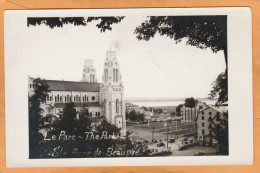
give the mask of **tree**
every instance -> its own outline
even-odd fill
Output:
[[[186,98],[185,100],[185,104],[184,102],[185,107],[194,108],[196,105],[198,101],[199,100],[195,100],[192,96],[191,98]]]
[[[105,130],[108,134],[112,134],[115,133],[115,134],[119,133],[121,129],[112,124],[108,123],[108,122],[107,120],[103,120],[99,126],[96,127],[98,134],[99,132],[100,137]]]
[[[134,121],[134,123],[137,119],[137,116],[135,110],[132,110],[129,115],[129,120]]]
[[[111,25],[116,24],[120,22],[125,18],[121,16],[116,16],[118,17],[41,17],[28,17],[27,20],[27,26],[31,26],[30,25],[34,26],[44,24],[52,29],[55,27],[62,27],[67,24],[72,24],[75,26],[87,26],[87,23],[94,21],[98,21],[100,23],[96,24],[96,27],[100,29],[101,32],[105,32],[107,30],[112,30],[112,29]]]
[[[83,107],[79,113],[79,118],[82,119],[85,117],[89,117],[89,110],[87,108]]]
[[[68,103],[66,103],[64,108],[63,109],[63,114],[60,124],[57,126],[60,126],[60,130],[63,130],[67,132],[65,133],[73,133],[75,130],[75,120],[77,113],[75,108],[75,104],[72,102]]]
[[[34,157],[37,153],[38,148],[40,140],[44,137],[39,133],[39,131],[43,125],[42,117],[43,109],[41,108],[41,104],[44,103],[45,103],[47,95],[49,91],[49,87],[45,81],[40,78],[37,78],[33,80],[34,90],[34,94],[30,96],[29,97],[29,142],[30,158]]]
[[[126,120],[130,119],[129,118],[129,113],[130,112],[126,111]]]
[[[85,133],[85,132],[93,130],[91,128],[91,120],[89,118],[89,111],[88,109],[84,107],[79,113],[79,119],[77,123],[76,130],[77,128],[76,133],[78,135],[79,135],[83,136]]]
[[[137,121],[140,121],[138,122],[142,121],[141,122],[144,121],[144,114],[137,113],[136,116]]]
[[[147,108],[143,106],[140,108],[144,110],[144,111],[148,111],[148,108]]]
[[[159,114],[163,113],[163,110],[159,108],[160,109],[156,109],[155,112]]]
[[[176,116],[181,116],[181,109],[183,106],[183,104],[179,104],[176,108]]]
[[[211,119],[209,119],[209,121],[212,125],[212,126],[208,128],[211,129],[213,133],[212,132],[212,137],[218,141],[219,149],[219,154],[228,155],[229,153],[229,148],[228,131],[228,112],[226,112],[223,114],[223,118],[220,118],[220,117],[219,113],[216,117],[217,119],[218,117],[220,121],[219,124],[214,124],[214,121]]]
[[[227,76],[226,71],[218,75],[217,79],[212,83],[213,86],[211,92],[210,90],[209,98],[211,99],[215,99],[217,96],[217,101],[215,105],[217,107],[221,106],[224,103],[228,101],[228,80]]]

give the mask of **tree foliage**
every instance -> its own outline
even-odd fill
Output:
[[[76,118],[77,113],[75,108],[75,104],[72,102],[68,103],[66,103],[65,106],[65,108],[63,108],[63,115],[62,120],[65,121],[71,122],[72,121]]]
[[[228,155],[229,153],[229,148],[228,131],[228,112],[224,113],[222,118],[218,117],[220,121],[219,124],[214,124],[215,123],[211,120],[208,121],[213,124],[210,128],[211,129],[213,133],[212,132],[212,137],[216,139],[218,141],[219,149],[219,154]],[[217,116],[219,116],[218,114]]]
[[[118,17],[41,17],[43,18],[37,17],[28,17],[27,20],[27,26],[31,26],[30,25],[34,26],[43,24],[50,27],[51,29],[55,27],[62,27],[67,24],[72,24],[75,26],[87,26],[87,23],[94,21],[98,21],[99,23],[96,24],[96,27],[100,29],[101,32],[105,32],[107,30],[112,30],[112,29],[111,25],[116,24],[120,22],[125,18],[121,16],[116,16]]]
[[[136,110],[132,110],[129,114],[129,120],[130,120],[135,122],[137,119],[137,115],[135,111]]]
[[[77,113],[75,108],[75,104],[72,102],[68,103],[66,103],[64,108],[63,109],[63,114],[60,122],[58,123],[57,124],[57,131],[61,131],[62,130],[66,131],[66,133],[71,134],[75,133],[76,129],[76,124],[75,120]]]
[[[84,107],[79,113],[79,120],[75,123],[77,123],[76,129],[78,130],[76,131],[78,135],[82,135],[86,133],[84,132],[90,131],[92,130],[91,125],[91,120],[89,118],[89,111],[88,109]]]
[[[81,111],[79,113],[79,118],[82,119],[85,117],[89,117],[89,110],[87,108],[83,107]]]
[[[144,114],[138,113],[134,110],[133,110],[128,114],[129,120],[136,122],[136,121],[140,122],[144,121],[144,116],[145,118]]]
[[[109,133],[107,134],[119,133],[121,129],[112,124],[110,124],[107,120],[103,120],[99,126],[97,126],[97,129],[96,127],[98,133],[100,134],[98,135],[102,135],[103,131],[105,131]]]
[[[179,104],[176,108],[176,116],[181,116],[181,107],[183,107],[183,104]]]
[[[139,26],[134,31],[137,35],[137,40],[143,40],[147,41],[154,37],[157,33],[162,36],[164,35],[175,40],[176,44],[177,43],[181,42],[183,38],[187,39],[186,45],[196,46],[197,48],[204,49],[209,48],[215,53],[222,50],[225,54],[225,60],[227,64],[227,17],[225,16],[151,16]]]
[[[193,108],[197,105],[198,101],[199,100],[197,100],[192,97],[190,98],[186,98],[185,100],[185,104],[184,102],[185,107]]]
[[[163,111],[160,107],[159,109],[154,109],[154,112],[159,114],[163,113]]]
[[[228,80],[227,73],[226,71],[218,75],[217,79],[212,83],[213,86],[211,92],[210,90],[209,98],[212,99],[216,99],[217,97],[217,101],[215,105],[215,106],[219,107],[220,106],[224,103],[228,101]]]
[[[30,157],[34,155],[37,151],[37,146],[43,137],[39,132],[40,129],[43,124],[42,117],[43,109],[41,108],[41,104],[44,103],[45,103],[47,95],[49,91],[49,87],[46,83],[44,79],[43,81],[41,78],[37,78],[33,80],[34,91],[33,95],[29,96],[29,141]]]

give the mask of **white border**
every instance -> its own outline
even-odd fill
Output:
[[[251,9],[248,7],[226,7],[224,8],[158,8],[154,9],[150,8],[144,9],[99,9],[77,10],[6,10],[4,15],[5,67],[5,85],[6,91],[5,95],[6,115],[6,159],[8,167],[26,167],[30,166],[34,167],[43,166],[49,167],[56,166],[122,166],[175,165],[215,165],[238,164],[253,164],[253,119],[252,86],[252,32]],[[54,17],[69,16],[117,16],[138,15],[147,16],[152,15],[156,16],[163,15],[228,15],[228,53],[229,79],[229,134],[230,156],[178,156],[174,157],[124,158],[90,158],[68,159],[28,159],[28,135],[27,85],[28,77],[26,71],[23,67],[16,63],[15,59],[23,57],[9,55],[11,51],[15,51],[19,47],[13,47],[12,43],[17,38],[22,35],[21,31],[27,27],[27,17],[31,17],[50,16]]]

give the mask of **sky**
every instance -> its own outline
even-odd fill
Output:
[[[154,98],[184,98],[188,97],[203,98],[207,97],[212,87],[212,83],[220,73],[225,70],[225,66],[224,53],[221,51],[217,53],[213,53],[210,49],[203,50],[186,44],[185,38],[181,43],[176,44],[173,40],[165,36],[161,36],[157,35],[149,41],[138,41],[134,32],[135,27],[140,25],[146,18],[138,16],[127,16],[121,23],[112,25],[112,31],[107,31],[103,33],[95,26],[97,22],[89,23],[86,27],[82,26],[66,25],[62,28],[56,28],[52,29],[44,25],[28,27],[25,33],[26,37],[21,37],[20,43],[23,47],[21,54],[22,60],[28,64],[28,74],[32,77],[39,77],[52,80],[57,80],[80,81],[82,78],[83,67],[85,59],[92,59],[96,68],[98,82],[102,82],[101,78],[103,74],[103,70],[106,52],[112,49],[114,43],[119,44],[118,53],[118,60],[120,64],[120,70],[123,80],[125,97]]]

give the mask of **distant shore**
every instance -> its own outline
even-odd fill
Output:
[[[131,103],[143,107],[141,106],[150,107],[168,107],[173,106],[175,107],[181,104],[184,104],[185,98],[179,99],[164,99],[160,98],[156,99],[146,98],[148,99],[140,98],[136,98],[134,99],[128,99],[124,100],[128,103]],[[216,100],[211,100],[203,98],[195,98],[198,100],[202,102],[206,102],[209,105],[213,105],[215,104]]]

